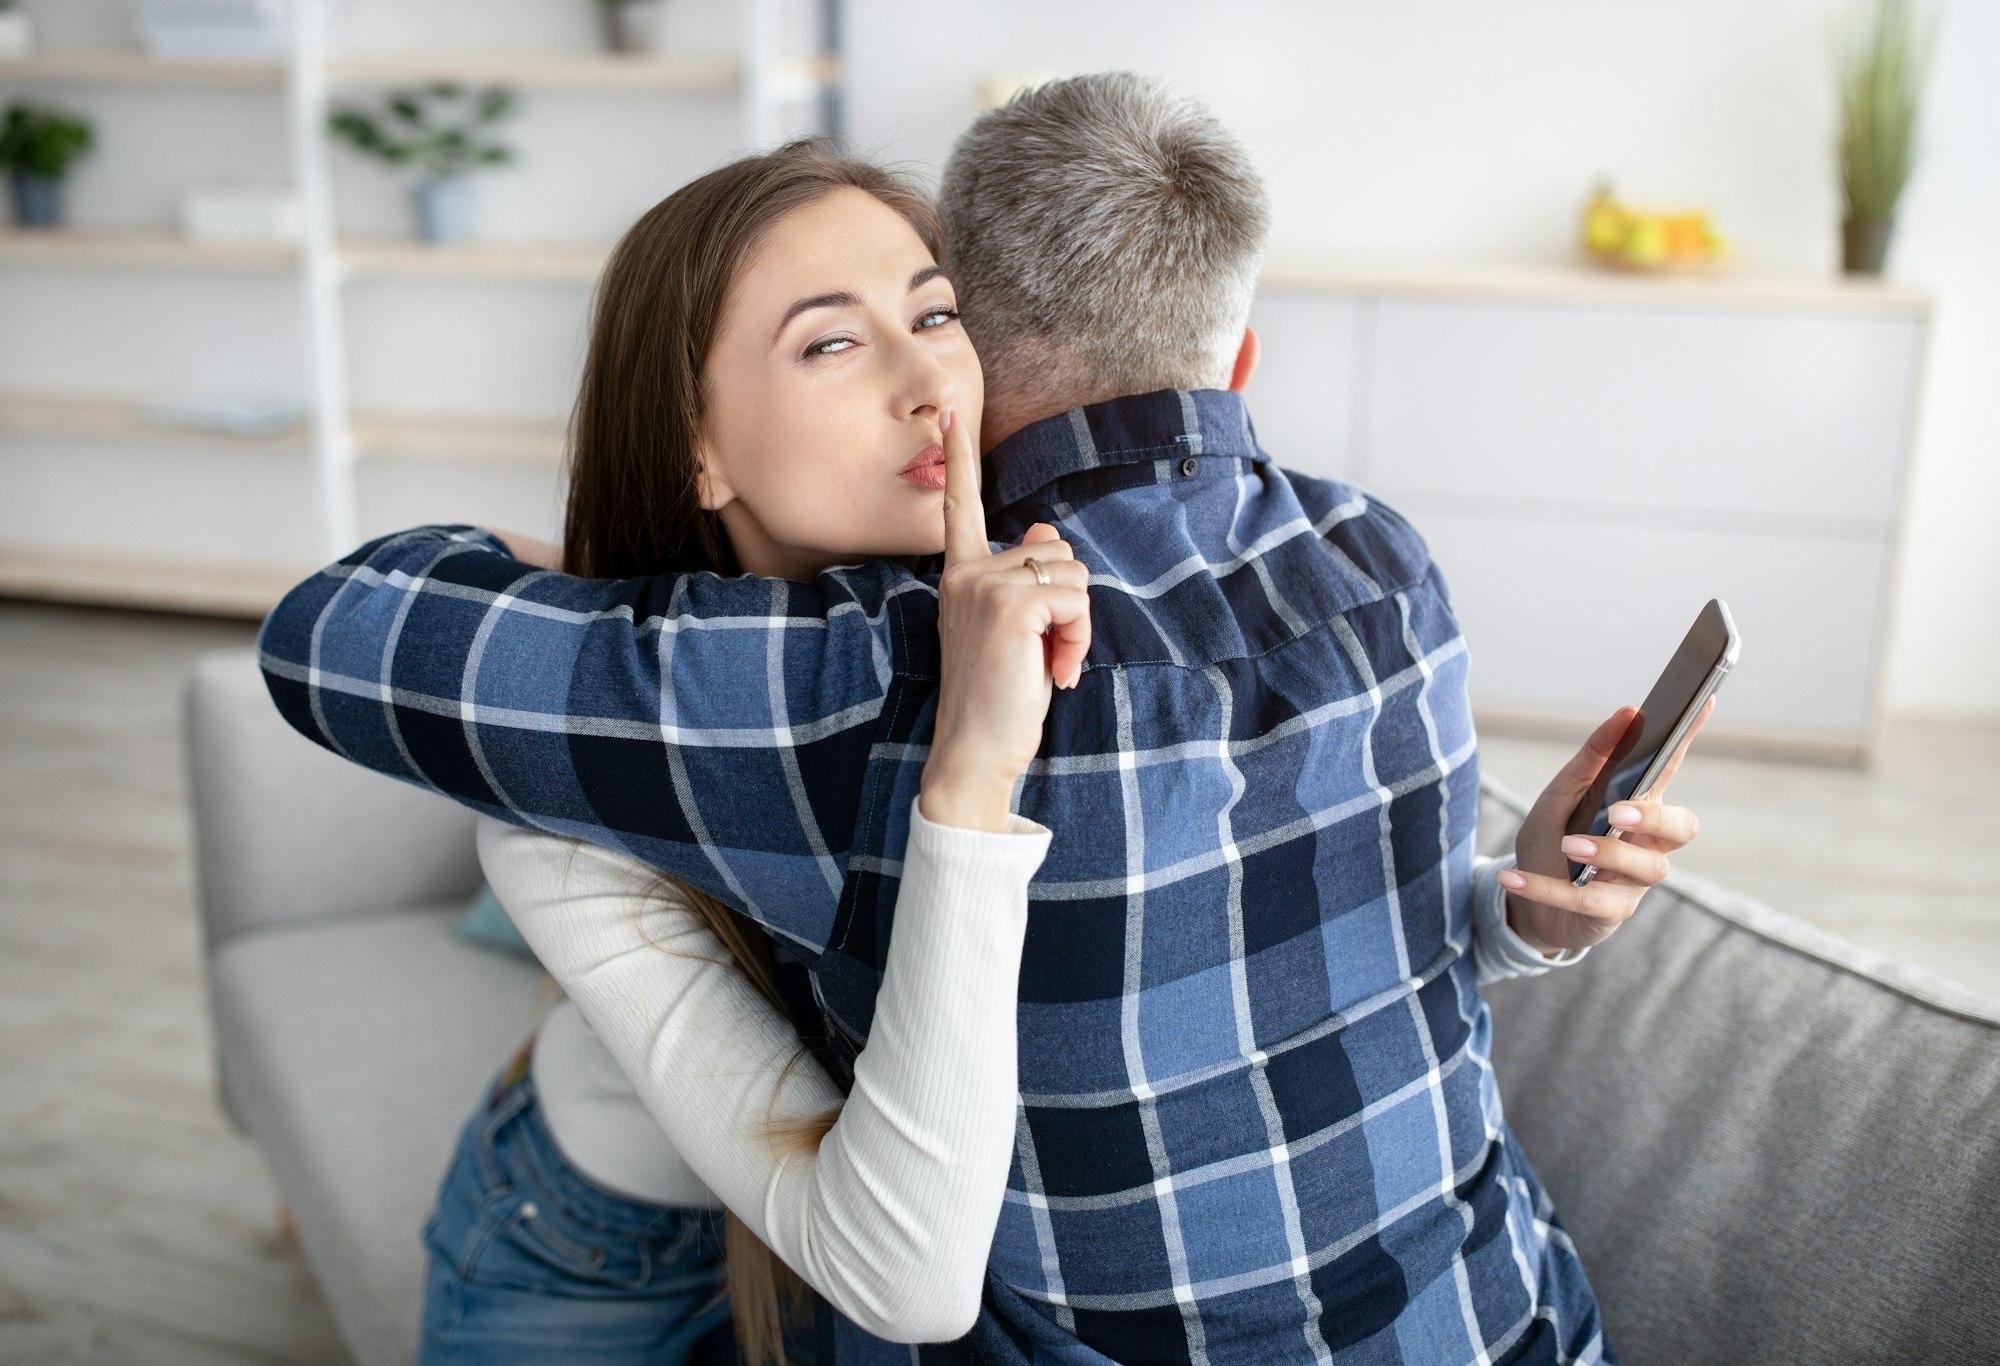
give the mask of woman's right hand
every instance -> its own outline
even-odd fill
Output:
[[[1086,570],[1053,526],[1037,522],[1014,548],[993,555],[987,541],[978,470],[968,426],[947,411],[941,424],[948,473],[944,500],[945,564],[939,587],[940,687],[935,734],[923,773],[920,805],[924,818],[940,824],[995,831],[1006,830],[1014,786],[1038,750],[1054,681],[1074,687],[1091,640]],[[1027,560],[1041,563],[1050,581],[1042,585]]]

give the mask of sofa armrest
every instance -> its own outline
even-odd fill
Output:
[[[1477,819],[1475,847],[1478,854],[1505,858],[1512,854],[1517,833],[1530,806],[1496,777],[1482,770],[1479,781],[1481,797]]]
[[[183,753],[192,819],[197,893],[207,951],[211,953],[234,936],[260,928],[391,910],[417,903],[470,895],[479,884],[472,811],[438,795],[357,766],[312,743],[287,725],[269,696],[251,649],[210,652],[199,659],[182,691]]]

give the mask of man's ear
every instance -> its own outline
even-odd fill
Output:
[[[1240,392],[1245,389],[1257,365],[1260,355],[1260,342],[1255,329],[1247,326],[1233,366],[1231,378],[1228,387],[1231,391]]]

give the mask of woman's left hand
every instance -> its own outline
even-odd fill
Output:
[[[1510,926],[1543,953],[1591,946],[1609,937],[1637,908],[1646,891],[1663,880],[1669,871],[1667,855],[1686,846],[1697,834],[1700,822],[1689,808],[1666,804],[1663,799],[1691,744],[1716,705],[1711,696],[1647,797],[1617,802],[1611,808],[1612,825],[1624,833],[1617,839],[1564,835],[1566,824],[1638,711],[1624,706],[1599,726],[1541,794],[1516,833],[1516,872],[1501,872]],[[1601,871],[1583,888],[1571,884],[1568,862],[1595,864]],[[1620,820],[1630,807],[1633,819]]]

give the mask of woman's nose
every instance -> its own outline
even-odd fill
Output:
[[[911,416],[936,416],[956,402],[958,387],[951,370],[931,349],[911,339],[903,348],[905,357],[901,370],[900,407]]]

